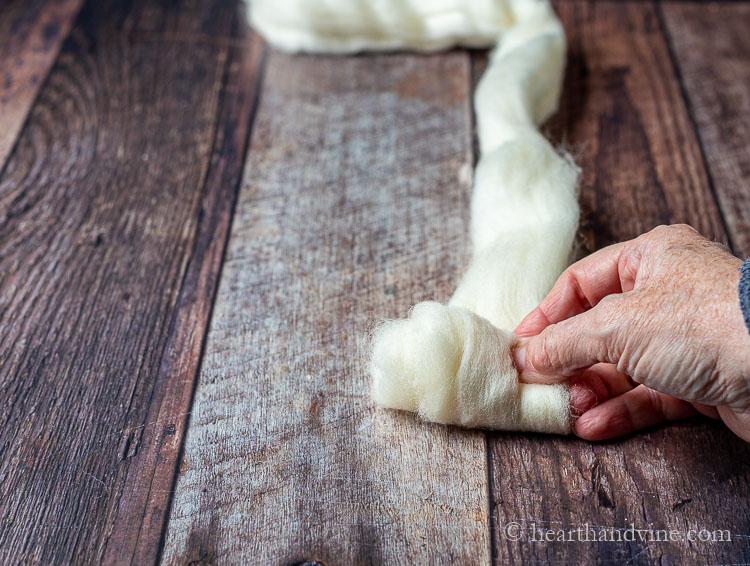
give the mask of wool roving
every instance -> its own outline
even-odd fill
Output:
[[[446,306],[427,300],[414,306],[408,319],[389,322],[380,330],[374,343],[372,359],[373,397],[379,404],[396,409],[418,412],[421,417],[430,421],[468,426],[510,430],[537,430],[566,431],[568,426],[568,396],[564,387],[559,385],[524,384],[518,381],[510,351],[517,339],[512,333],[494,327],[489,321],[462,307]]]
[[[561,24],[546,0],[255,0],[251,7],[252,23],[271,43],[284,49],[336,53],[403,48],[429,51],[457,44],[475,46],[497,43],[475,94],[475,108],[481,157],[476,167],[471,206],[472,260],[448,305],[428,301],[414,306],[408,319],[386,322],[375,332],[370,366],[373,400],[386,407],[418,412],[423,419],[447,424],[553,433],[570,433],[569,390],[563,385],[531,385],[520,382],[510,354],[518,339],[509,331],[542,300],[569,261],[578,220],[577,187],[578,170],[571,160],[559,154],[536,129],[557,109],[564,67],[565,39]]]

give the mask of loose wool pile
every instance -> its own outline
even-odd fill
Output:
[[[447,306],[434,302],[417,303],[407,319],[384,323],[374,336],[371,364],[372,394],[379,405],[418,413],[425,420],[466,426],[557,433],[570,433],[569,392],[565,386],[521,383],[510,353],[518,341],[510,331],[540,302],[568,263],[578,220],[577,187],[578,170],[570,160],[558,153],[536,129],[556,110],[564,71],[565,39],[561,24],[547,2],[538,0],[255,0],[251,6],[252,23],[272,44],[287,50],[338,53],[372,50],[411,49],[428,52],[453,45],[486,46],[497,43],[474,97],[481,157],[476,169],[471,208],[472,262]]]

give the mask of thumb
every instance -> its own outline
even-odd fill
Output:
[[[615,321],[619,315],[610,316],[610,312],[616,314],[616,310],[612,309],[612,301],[605,299],[592,309],[547,327],[538,335],[520,340],[514,352],[514,358],[521,381],[532,383],[557,383],[567,381],[582,370],[598,363],[617,363],[621,354],[621,349],[617,338],[619,325]]]
[[[721,418],[728,427],[736,434],[745,441],[750,442],[750,410],[735,410],[727,406],[718,406],[718,412]]]

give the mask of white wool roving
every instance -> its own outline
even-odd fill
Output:
[[[472,262],[447,306],[429,301],[414,306],[408,319],[386,322],[374,333],[371,365],[373,400],[386,407],[418,412],[423,419],[448,424],[509,430],[570,433],[569,389],[561,385],[533,385],[521,383],[510,353],[518,339],[510,332],[544,297],[569,262],[578,219],[577,188],[578,168],[552,147],[536,128],[556,110],[564,71],[565,41],[562,25],[546,0],[256,0],[250,8],[254,26],[273,44],[288,50],[346,53],[354,51],[405,48],[429,51],[457,44],[476,46],[497,42],[474,98],[481,158],[476,168],[471,207]]]
[[[467,309],[426,301],[414,306],[408,319],[388,322],[378,334],[373,347],[373,396],[379,404],[392,408],[419,412],[420,416],[431,421],[467,426],[511,430],[537,430],[566,431],[568,426],[568,397],[564,387],[522,383],[518,381],[510,352],[517,339],[512,333],[494,327],[490,322]]]
[[[467,46],[490,46],[496,42],[500,32],[513,24],[514,16],[510,8],[511,2],[486,0],[250,0],[252,25],[274,46],[290,51],[303,51],[323,53],[351,53],[366,50],[383,50],[406,49],[425,51],[433,51],[459,44]]]

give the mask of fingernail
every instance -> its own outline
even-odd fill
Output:
[[[514,332],[517,336],[522,337],[535,335],[534,328],[540,324],[540,312],[536,309],[530,313],[519,323]]]
[[[524,337],[525,326],[526,326],[524,322],[522,321],[513,331],[516,335],[520,337]]]
[[[516,348],[512,350],[512,354],[514,363],[518,372],[522,372],[525,368],[525,357],[526,345],[521,345]]]
[[[575,421],[574,431],[576,435],[582,438],[588,438],[589,434],[589,430],[591,423],[591,419],[587,415],[583,415]]]
[[[597,398],[593,390],[587,387],[579,386],[574,384],[571,388],[570,393],[570,404],[575,414],[582,414],[597,405]]]

